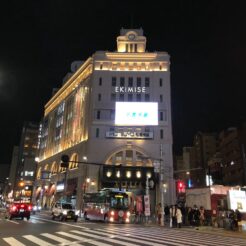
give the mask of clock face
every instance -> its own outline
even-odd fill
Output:
[[[134,40],[135,38],[135,34],[129,34],[128,37],[129,40]]]

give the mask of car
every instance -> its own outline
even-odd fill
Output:
[[[54,221],[57,217],[60,221],[73,220],[76,222],[77,222],[78,218],[78,211],[75,211],[75,210],[72,204],[67,202],[56,202],[52,209],[52,218]]]
[[[36,214],[36,212],[40,212],[41,210],[41,206],[37,205],[34,205],[33,203],[32,210],[32,214]]]
[[[32,205],[30,203],[14,202],[9,207],[7,211],[7,217],[10,221],[13,218],[19,218],[24,219],[25,217],[28,221],[30,218],[30,214],[32,209]]]

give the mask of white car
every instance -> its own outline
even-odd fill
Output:
[[[58,218],[60,221],[67,220],[74,220],[76,223],[78,219],[78,211],[75,211],[72,204],[71,203],[63,202],[57,202],[52,209],[52,219]]]

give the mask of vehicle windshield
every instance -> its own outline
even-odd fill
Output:
[[[62,204],[62,208],[65,209],[72,209],[72,205],[70,204]]]
[[[120,194],[118,195],[114,195],[111,197],[111,201],[110,202],[111,208],[120,209],[127,209],[128,207],[128,197]]]

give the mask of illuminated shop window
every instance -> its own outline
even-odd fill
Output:
[[[72,155],[71,158],[71,162],[69,164],[69,169],[74,169],[78,168],[78,153],[77,155],[76,153]]]

